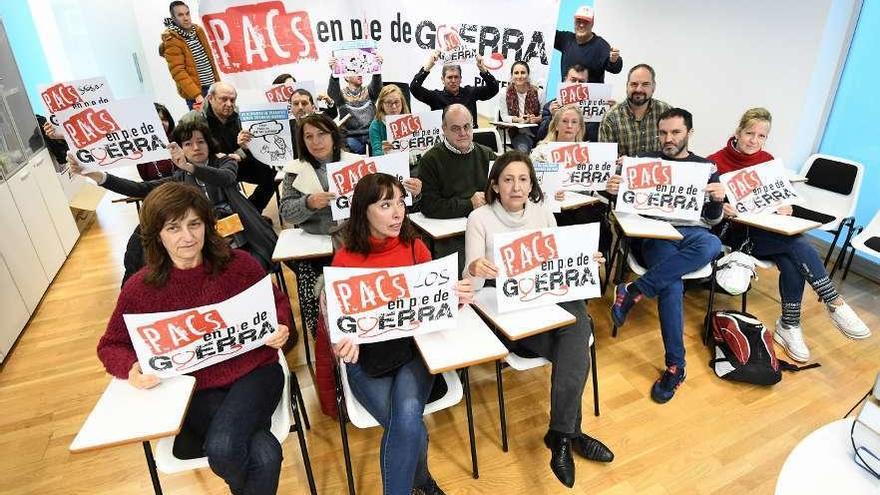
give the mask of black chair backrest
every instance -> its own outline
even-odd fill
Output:
[[[819,157],[814,162],[807,173],[807,184],[814,187],[830,191],[844,195],[848,195],[852,193],[857,175],[858,170],[856,166],[849,164],[825,158]]]
[[[494,132],[473,132],[473,141],[480,144],[486,146],[496,153],[500,153],[498,149],[498,144],[496,140],[496,136]]]
[[[411,96],[409,87],[408,83],[401,82],[397,82],[385,81],[383,83],[383,87],[390,85],[396,85],[400,89],[404,96],[407,106],[411,111]]]

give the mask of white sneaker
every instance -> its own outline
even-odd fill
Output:
[[[807,362],[810,358],[810,352],[804,341],[801,326],[795,326],[789,327],[782,324],[780,320],[776,320],[776,329],[774,335],[774,341],[779,344],[792,359],[799,362]]]
[[[870,337],[872,333],[864,323],[846,302],[839,306],[825,305],[834,324],[845,336],[855,339],[862,339]]]

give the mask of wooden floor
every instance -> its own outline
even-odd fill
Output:
[[[871,387],[880,362],[880,335],[866,341],[852,341],[839,334],[812,296],[805,299],[804,326],[809,346],[822,367],[786,377],[772,389],[723,382],[710,373],[698,331],[707,299],[704,290],[686,295],[686,341],[689,363],[687,380],[670,403],[661,406],[650,401],[649,390],[661,369],[663,352],[653,301],[639,303],[617,339],[610,337],[607,299],[589,304],[596,323],[601,417],[593,417],[590,389],[584,393],[584,430],[606,442],[617,455],[613,464],[601,465],[578,459],[576,494],[773,493],[777,475],[789,451],[810,431],[841,416]],[[98,221],[85,233],[53,283],[0,374],[0,494],[137,494],[152,493],[141,447],[137,444],[82,454],[70,454],[67,448],[109,380],[94,352],[117,297],[125,243],[136,221],[134,208],[105,201],[98,210]],[[486,364],[471,371],[480,472],[478,481],[471,478],[464,404],[428,417],[431,472],[448,494],[505,493],[541,494],[572,493],[557,482],[548,468],[549,454],[541,441],[548,422],[549,367],[524,372],[504,371],[511,452],[501,453],[494,367]],[[338,425],[320,413],[314,387],[305,367],[297,367],[313,426],[307,435],[319,493],[340,495],[346,490]],[[379,429],[349,429],[357,489],[364,495],[380,493],[378,469]],[[880,333],[878,286],[851,274],[841,291],[876,332]],[[167,494],[228,493],[223,483],[207,469],[178,475],[160,475]],[[779,313],[775,271],[763,271],[750,299],[751,311],[771,325]],[[297,442],[292,435],[285,443],[280,493],[308,493]],[[292,364],[303,362],[301,345],[288,356]],[[721,306],[734,305],[734,299],[721,298]]]

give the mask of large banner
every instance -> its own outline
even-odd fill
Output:
[[[418,114],[385,115],[387,138],[395,151],[409,151],[410,161],[414,162],[429,149],[440,140],[442,133],[442,109]]]
[[[377,342],[424,334],[453,327],[458,314],[458,297],[454,289],[458,280],[457,255],[453,254],[440,259],[412,266],[372,269],[327,267],[323,268],[330,340],[335,343],[345,336],[350,336],[360,343]]]
[[[635,158],[625,157],[623,163],[622,178],[615,211],[640,214],[663,218],[699,221],[705,198],[705,191],[710,175],[710,163],[675,162],[652,158]]]
[[[65,110],[71,109],[75,110],[109,102],[114,99],[112,91],[105,77],[96,77],[71,81],[58,82],[50,86],[43,86],[39,88],[43,103],[48,113],[47,118],[54,128],[56,133],[62,133],[57,114]]]
[[[367,4],[354,0],[330,0],[319,2],[306,2],[290,0],[200,0],[196,21],[204,27],[222,79],[241,89],[264,90],[277,75],[285,72],[293,74],[299,80],[315,80],[322,91],[331,74],[328,62],[339,42],[367,39],[376,41],[378,53],[384,58],[382,73],[384,81],[410,82],[432,50],[439,49],[448,55],[445,60],[453,63],[466,61],[470,46],[482,57],[494,76],[506,86],[513,61],[522,60],[530,64],[532,81],[541,88],[545,88],[554,41],[559,0],[489,0],[478,2],[463,0],[443,0],[432,2],[389,0]],[[462,85],[481,83],[474,63],[462,63]],[[426,89],[441,89],[440,61],[425,82]],[[489,116],[496,115],[498,99],[477,104],[481,114]],[[428,107],[413,99],[413,112],[427,111]]]
[[[83,108],[69,108],[58,113],[58,119],[68,146],[87,171],[106,170],[138,164],[170,159],[170,155],[167,149],[168,138],[153,104],[147,96],[128,99],[116,100]]]
[[[252,134],[252,139],[248,144],[248,149],[258,161],[280,169],[293,159],[293,146],[288,113],[288,105],[285,101],[276,103],[242,104],[239,113],[242,129],[248,131]]]
[[[496,234],[493,238],[494,250],[494,262],[499,270],[496,286],[499,313],[530,307],[544,306],[561,302],[600,297],[600,281],[598,263],[593,260],[593,254],[598,251],[599,223]]]
[[[799,202],[800,198],[788,179],[788,174],[781,160],[776,159],[771,161],[721,175],[720,180],[724,187],[728,200],[738,213],[758,214],[768,212],[774,212],[781,206]]]
[[[330,163],[326,165],[329,191],[336,194],[336,198],[330,203],[332,220],[343,220],[349,218],[351,198],[356,184],[360,179],[369,174],[380,172],[395,176],[401,181],[410,177],[408,156],[399,152],[387,155],[374,157],[365,157],[359,156],[353,159]],[[408,206],[412,205],[411,195],[407,195],[405,201]]]
[[[605,114],[610,106],[608,101],[612,96],[612,88],[610,84],[594,83],[563,83],[559,89],[558,100],[561,105],[576,104],[581,108],[586,122],[601,122]]]
[[[608,180],[614,171],[616,164],[618,143],[593,143],[581,142],[577,143],[555,142],[544,145],[543,150],[543,156],[546,161],[560,164],[561,170],[564,174],[562,185],[565,190],[585,192],[586,191],[606,191]]]
[[[268,275],[248,289],[220,303],[177,311],[140,314],[124,314],[123,317],[143,373],[156,375],[162,378],[191,373],[198,370],[233,358],[263,345],[278,328],[278,323],[271,279]]]

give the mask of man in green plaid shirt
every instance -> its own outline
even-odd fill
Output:
[[[626,90],[627,96],[626,100],[617,104],[604,116],[599,129],[599,142],[618,142],[618,153],[623,156],[636,156],[642,153],[661,150],[657,134],[657,123],[659,115],[671,107],[668,103],[652,98],[656,86],[655,79],[655,71],[648,64],[638,64],[629,71]]]

